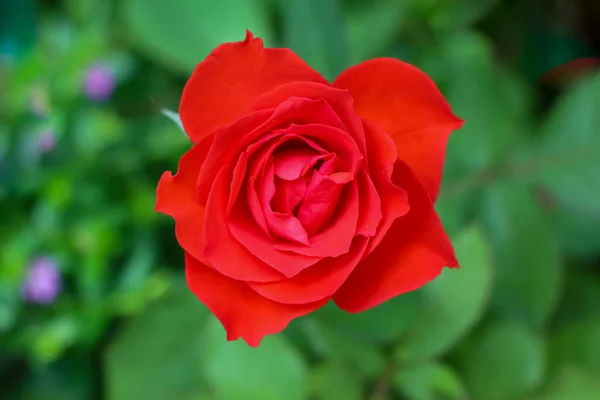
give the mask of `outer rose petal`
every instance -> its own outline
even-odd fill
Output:
[[[357,235],[370,236],[375,236],[377,232],[377,228],[382,220],[381,199],[372,180],[367,174],[366,170],[364,169],[359,171],[358,178],[360,190],[360,195],[359,204],[360,208],[356,232]]]
[[[251,346],[255,347],[259,345],[264,336],[282,331],[289,323],[293,319],[309,313],[325,305],[328,299],[301,305],[289,305],[273,302],[261,296],[251,289],[246,283],[230,279],[220,274],[213,269],[204,265],[186,252],[185,256],[186,270],[186,279],[191,290],[210,310],[221,322],[227,332],[227,340],[235,340],[241,337]]]
[[[410,211],[404,216],[396,219],[387,234],[373,252],[362,261],[340,289],[334,296],[334,300],[339,307],[349,312],[355,313],[371,308],[393,297],[418,288],[427,283],[439,275],[444,266],[458,267],[451,242],[446,235],[429,197],[420,183],[408,166],[399,160],[394,169],[393,179],[397,185],[406,189],[409,195]]]
[[[175,230],[177,239],[182,248],[198,259],[202,259],[202,247],[200,229],[204,220],[204,207],[196,198],[196,183],[200,168],[206,157],[212,142],[212,137],[209,137],[194,146],[180,158],[177,174],[173,176],[169,171],[164,172],[160,179],[157,189],[155,211],[172,216],[175,220]]]
[[[321,99],[325,100],[340,118],[346,131],[354,138],[362,154],[366,154],[365,137],[360,119],[353,108],[353,100],[348,91],[334,88],[328,85],[312,82],[291,82],[275,88],[271,91],[260,96],[252,105],[253,110],[260,110],[274,107],[291,97],[297,97],[317,100]]]
[[[367,237],[357,236],[354,240],[350,249],[347,253],[335,258],[326,258],[301,272],[294,277],[280,282],[264,283],[249,282],[250,287],[263,296],[271,300],[286,304],[303,304],[328,298],[337,291],[354,269],[362,257],[367,247],[368,241]]]
[[[405,190],[396,186],[392,180],[392,174],[394,166],[398,159],[395,145],[390,137],[379,127],[373,123],[365,121],[364,128],[367,139],[367,146],[369,154],[369,162],[371,170],[371,178],[376,188],[381,201],[381,207],[382,217],[374,236],[370,242],[366,254],[370,254],[372,250],[376,247],[386,234],[395,219],[406,214],[409,210],[409,201],[408,196]]]
[[[310,81],[328,84],[324,78],[289,49],[263,48],[262,39],[255,39],[248,30],[245,40],[241,42],[226,43],[219,46],[202,62],[197,65],[183,92],[179,110],[185,131],[193,142],[197,142],[220,127],[229,124],[250,111],[251,104],[256,97],[282,84],[293,81]]]
[[[284,279],[284,275],[275,269],[280,267],[301,270],[316,263],[320,259],[313,257],[286,257],[280,253],[273,254],[278,259],[270,260],[273,264],[269,265],[258,257],[262,255],[256,245],[246,247],[239,241],[240,233],[245,234],[249,240],[263,236],[252,218],[246,213],[238,213],[237,207],[234,207],[228,221],[227,214],[227,200],[229,193],[230,174],[224,167],[217,175],[206,205],[206,217],[204,221],[204,226],[198,228],[198,233],[202,232],[202,240],[204,247],[201,260],[205,260],[208,264],[227,277],[243,281],[270,282]],[[245,223],[234,223],[240,219],[245,220]]]
[[[343,124],[332,108],[322,99],[314,100],[292,97],[280,104],[274,109],[268,109],[252,112],[230,125],[219,129],[215,133],[215,138],[205,162],[202,166],[199,177],[198,190],[201,202],[205,204],[211,186],[215,176],[223,165],[236,162],[240,154],[251,145],[260,141],[262,136],[268,136],[272,130],[288,126],[293,123],[298,124],[322,124],[336,128],[343,129]]]
[[[456,117],[433,81],[424,73],[415,67],[395,59],[380,58],[366,61],[342,72],[333,83],[335,87],[348,89],[354,98],[354,106],[357,112],[362,118],[375,122],[387,132],[395,141],[399,158],[407,163],[421,181],[433,202],[436,199],[441,181],[447,141],[450,133],[462,126],[463,121]]]

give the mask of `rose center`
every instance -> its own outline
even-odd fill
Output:
[[[271,202],[272,210],[283,215],[292,216],[298,219],[308,235],[314,234],[320,230],[328,223],[336,208],[343,185],[336,182],[331,176],[337,172],[337,159],[335,154],[317,150],[307,146],[279,148],[273,153],[275,193]]]

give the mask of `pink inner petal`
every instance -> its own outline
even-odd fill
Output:
[[[273,211],[270,203],[273,198],[275,193],[274,172],[274,167],[273,162],[269,160],[268,164],[263,176],[262,185],[259,196],[261,201],[261,205],[269,227],[272,232],[286,239],[308,245],[308,235],[300,220],[291,214],[285,214]]]
[[[278,177],[275,177],[275,181],[276,191],[271,203],[273,210],[285,213],[293,214],[295,208],[296,208],[305,197],[309,180],[309,175],[307,173],[301,177],[292,181],[283,180]]]
[[[273,160],[275,169],[275,173],[279,178],[290,181],[297,179],[302,175],[321,158],[313,149],[302,146],[302,147],[284,149],[276,151],[273,155]]]
[[[309,235],[318,232],[330,219],[337,207],[340,196],[343,186],[343,184],[351,180],[351,176],[346,176],[346,181],[341,180],[338,182],[327,175],[322,174],[320,170],[314,172],[307,188],[307,193],[298,210],[298,217],[302,224],[305,228]]]

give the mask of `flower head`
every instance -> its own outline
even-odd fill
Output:
[[[95,64],[86,71],[84,82],[84,91],[87,97],[91,100],[100,102],[109,99],[113,94],[116,84],[113,72],[110,68],[102,64]]]
[[[156,210],[174,217],[177,240],[184,250],[188,286],[224,325],[229,341],[240,337],[255,347],[265,335],[280,332],[293,319],[314,311],[332,300],[343,310],[353,313],[367,310],[389,299],[418,288],[437,277],[444,267],[459,267],[452,246],[433,207],[441,182],[447,138],[462,125],[430,77],[413,66],[390,58],[373,59],[345,70],[331,84],[289,49],[265,49],[261,40],[248,33],[245,41],[220,45],[195,70],[183,91],[180,113],[184,129],[193,145],[180,159],[177,175],[165,172],[158,183]]]
[[[41,257],[32,261],[27,272],[22,288],[22,294],[24,299],[29,302],[41,304],[48,304],[52,303],[61,290],[61,278],[57,263],[54,259],[47,257]]]

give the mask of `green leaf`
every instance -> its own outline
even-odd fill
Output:
[[[600,136],[597,131],[600,123],[600,73],[577,85],[559,102],[544,126],[542,142],[536,145],[535,157],[528,166],[537,172],[536,179],[554,195],[561,206],[581,213],[594,215],[600,219],[600,175],[596,172],[600,170]]]
[[[550,359],[552,366],[557,366],[563,364],[567,364],[576,365],[600,372],[600,316],[594,315],[566,325],[552,337],[550,345]]]
[[[405,20],[407,3],[403,1],[389,0],[376,1],[361,3],[360,5],[351,9],[347,14],[349,42],[350,42],[350,64],[356,64],[371,58],[381,56],[386,56],[394,42],[394,40],[401,29]]]
[[[431,13],[430,20],[433,27],[438,30],[452,30],[466,27],[474,24],[490,13],[501,0],[437,0],[430,10]]]
[[[91,398],[94,394],[94,376],[96,372],[93,369],[89,353],[73,352],[51,365],[35,368],[28,374],[23,386],[15,398],[21,400],[78,400]],[[9,393],[5,393],[3,389],[3,395],[7,395],[8,398],[12,398]]]
[[[343,363],[327,363],[318,366],[311,371],[310,382],[310,392],[315,400],[359,400],[363,399],[362,386],[360,381]]]
[[[174,292],[150,305],[146,311],[129,322],[110,345],[105,357],[104,366],[106,377],[106,395],[109,400],[141,399],[156,400],[180,398],[188,393],[199,390],[201,371],[199,363],[201,358],[200,347],[200,336],[208,313],[195,296],[181,287],[180,291]]]
[[[340,309],[331,302],[314,314],[317,319],[336,328],[347,336],[373,343],[388,343],[396,340],[411,327],[418,317],[420,297],[417,292],[411,292],[400,296],[396,297],[385,302],[372,309],[356,314],[350,314]]]
[[[176,124],[183,134],[186,135],[183,126],[179,113],[167,109],[163,109],[162,108],[161,113],[169,119]]]
[[[305,333],[319,357],[335,362],[347,365],[353,372],[362,377],[374,379],[382,374],[385,367],[386,362],[380,349],[374,345],[354,337],[346,331],[323,320],[318,320],[313,316],[309,316],[300,321],[304,327]]]
[[[581,368],[567,365],[562,367],[549,381],[548,386],[543,390],[541,395],[533,397],[534,400],[597,400],[600,392],[600,382],[598,379],[598,374]]]
[[[513,321],[504,320],[497,321],[486,327],[477,335],[461,344],[463,351],[460,355],[464,379],[474,399],[499,400],[512,400],[528,394],[542,382],[544,371],[544,344],[538,336],[524,326]]]
[[[209,384],[213,389],[218,398],[230,400],[246,400],[250,399],[271,400],[287,399],[292,400],[302,400],[307,398],[308,372],[304,361],[296,350],[286,340],[283,335],[272,335],[264,338],[259,347],[254,348],[250,347],[243,341],[227,342],[224,329],[218,320],[211,318],[203,335],[203,353],[202,358],[204,375]]]
[[[425,301],[419,312],[419,318],[415,326],[407,334],[396,350],[396,356],[401,363],[414,360],[431,358],[442,354],[448,350],[464,335],[471,329],[481,316],[486,306],[491,289],[492,273],[486,242],[480,229],[476,227],[471,227],[463,232],[453,241],[460,269],[444,269],[440,277],[428,284],[419,291]]]
[[[125,0],[122,5],[123,17],[134,45],[158,62],[179,72],[188,73],[216,47],[223,43],[244,40],[245,30],[249,29],[258,37],[262,37],[267,44],[271,42],[271,28],[268,22],[268,15],[263,8],[263,3],[259,0],[224,0],[214,1],[180,0],[174,2],[167,0]]]
[[[600,277],[595,270],[587,271],[573,270],[566,275],[565,286],[559,306],[553,319],[554,324],[562,327],[597,315],[600,308]]]
[[[589,210],[579,210],[563,206],[557,206],[552,213],[552,221],[557,230],[560,235],[560,240],[566,251],[577,256],[595,256],[600,248],[600,213],[595,213]]]
[[[436,400],[441,398],[449,400],[453,400],[466,399],[468,396],[464,385],[460,378],[454,370],[448,366],[437,362],[430,363],[422,363],[401,368],[399,372],[394,376],[393,383],[394,389],[405,398],[412,400]]]
[[[557,243],[539,206],[528,187],[516,182],[500,182],[487,190],[483,197],[482,210],[482,217],[490,237],[496,268],[496,281],[493,298],[493,303],[496,308],[506,314],[523,321],[535,328],[541,327],[548,319],[557,303],[561,285],[562,266]]]
[[[284,45],[292,49],[312,67],[329,79],[333,79],[348,66],[348,41],[340,6],[339,0],[281,0],[283,9]]]
[[[492,44],[483,36],[473,33],[458,33],[442,38],[439,51],[430,57],[429,62],[435,64],[430,68],[434,71],[442,66],[439,76],[448,100],[457,116],[465,120],[463,127],[451,136],[448,145],[448,156],[451,169],[460,167],[465,171],[472,172],[494,164],[504,160],[506,155],[520,139],[519,133],[525,132],[527,128],[526,119],[530,95],[527,88],[519,78],[499,68],[494,60]]]

